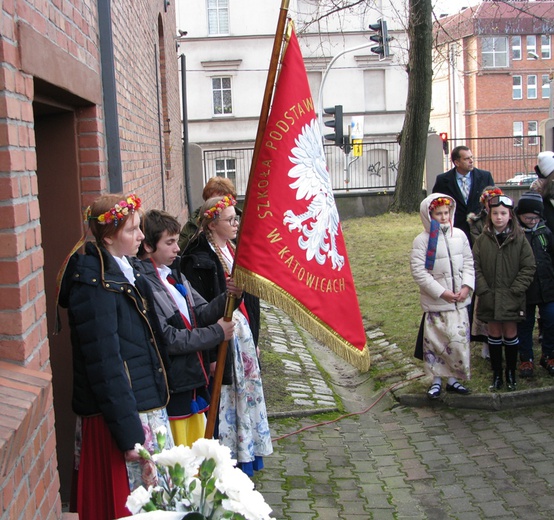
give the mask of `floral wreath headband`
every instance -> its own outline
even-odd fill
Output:
[[[504,194],[500,188],[493,188],[495,189],[490,189],[485,191],[481,196],[480,198],[480,202],[483,206],[491,197],[502,195]]]
[[[96,220],[101,225],[107,225],[112,223],[117,227],[118,223],[125,218],[128,214],[133,212],[141,207],[141,199],[134,194],[130,194],[125,200],[122,200],[109,210],[101,215],[95,217],[91,215],[91,206],[88,207],[85,212],[85,221]]]
[[[219,201],[213,206],[204,212],[203,216],[208,219],[213,219],[218,218],[224,209],[231,206],[235,206],[237,202],[236,202],[235,198],[230,195],[226,195]]]
[[[429,213],[433,212],[436,208],[443,206],[450,206],[452,203],[451,199],[444,197],[439,197],[435,199],[430,202],[429,207]]]

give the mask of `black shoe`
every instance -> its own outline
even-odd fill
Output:
[[[471,391],[458,382],[454,382],[452,385],[448,384],[446,386],[446,391],[449,392],[456,393],[464,395],[467,395],[471,393]]]
[[[507,370],[505,375],[506,377],[507,390],[509,391],[513,391],[517,389],[517,385],[516,381],[515,370]]]
[[[433,400],[438,399],[441,393],[441,384],[439,383],[433,383],[429,388],[427,392],[427,396],[428,398]]]
[[[540,365],[544,368],[545,368],[549,375],[554,376],[554,358],[542,355],[540,361]]]
[[[503,380],[501,375],[496,373],[493,377],[493,381],[490,387],[489,386],[489,390],[494,391],[500,390],[502,388],[503,384]]]

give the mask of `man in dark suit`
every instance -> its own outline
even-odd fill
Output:
[[[451,158],[454,168],[437,176],[432,192],[451,196],[456,201],[456,209],[454,219],[454,226],[464,231],[471,245],[470,229],[466,218],[470,212],[479,213],[481,209],[480,200],[483,189],[489,186],[494,186],[494,181],[490,172],[473,167],[473,156],[471,150],[465,146],[456,146],[451,153]]]

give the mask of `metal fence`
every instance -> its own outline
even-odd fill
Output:
[[[397,142],[384,142],[374,143],[368,142],[362,144],[362,157],[347,156],[341,149],[333,145],[325,145],[324,150],[332,184],[334,191],[342,192],[352,190],[369,190],[374,191],[394,189],[396,183],[399,152],[399,146]],[[253,148],[237,148],[239,149],[207,150],[203,151],[204,175],[204,182],[216,175],[227,177],[235,184],[239,197],[245,195],[253,153]]]
[[[394,190],[397,178],[400,148],[396,141],[363,142],[361,157],[346,156],[341,149],[333,145],[323,145],[333,188],[335,192],[357,191],[361,190],[370,191]],[[542,150],[542,136],[510,136],[506,137],[449,139],[449,152],[457,145],[465,145],[471,149],[475,159],[475,167],[491,171],[497,184],[503,184],[517,174],[533,172],[538,153]],[[236,149],[204,150],[203,157],[205,182],[211,177],[218,175],[229,178],[235,184],[239,197],[245,196],[254,148],[238,148]],[[443,156],[445,171],[452,168],[449,153]]]
[[[491,171],[496,184],[503,184],[518,174],[534,173],[534,167],[537,163],[537,155],[542,149],[542,136],[526,136],[516,136],[481,138],[449,139],[449,149],[459,145],[469,146],[473,154],[475,168]],[[452,168],[449,155],[445,155],[445,171]]]

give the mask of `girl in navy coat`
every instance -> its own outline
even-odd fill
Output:
[[[151,451],[156,447],[156,427],[168,425],[165,407],[168,400],[166,374],[157,342],[159,328],[155,317],[144,304],[148,284],[132,268],[127,257],[135,255],[143,237],[139,224],[140,199],[134,196],[103,195],[87,211],[86,217],[95,241],[86,243],[85,254],[72,254],[63,276],[58,302],[68,310],[73,356],[73,409],[78,417],[76,441],[74,493],[71,510],[78,512],[80,520],[111,520],[130,514],[124,505],[131,489],[141,484],[152,485],[156,479],[155,467],[141,460],[135,447],[138,442]],[[169,432],[168,447],[173,444]]]

